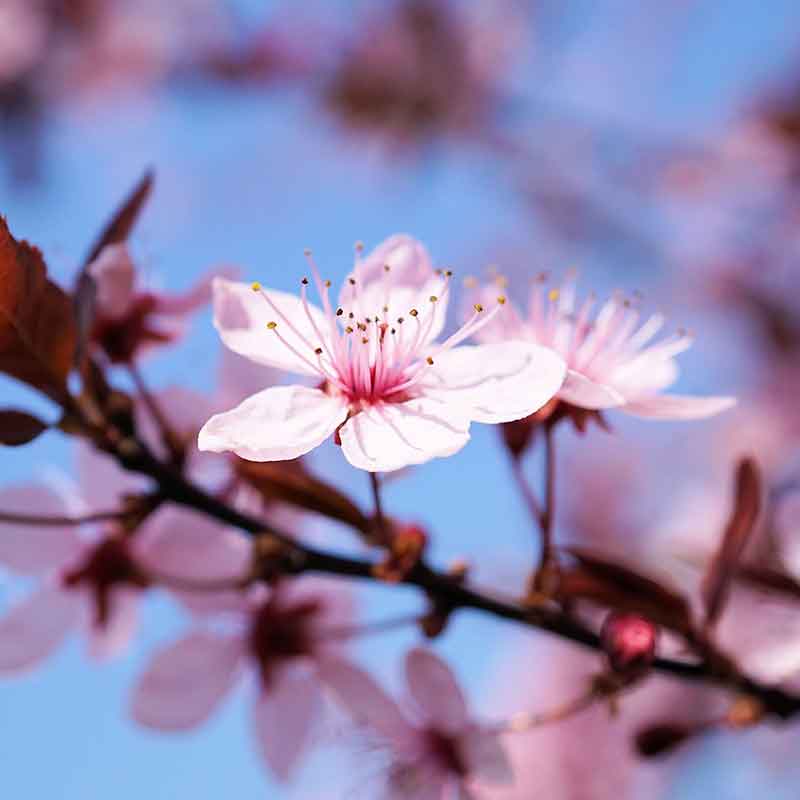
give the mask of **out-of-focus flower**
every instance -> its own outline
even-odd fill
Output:
[[[125,243],[106,246],[88,268],[89,274],[95,279],[97,290],[94,322],[91,334],[92,339],[113,363],[129,362],[142,351],[154,346],[170,344],[184,332],[186,316],[208,303],[211,296],[211,277],[202,278],[194,287],[182,294],[172,295],[138,288],[137,271]]]
[[[352,621],[350,594],[338,584],[315,578],[303,578],[276,585],[271,591],[259,586],[248,595],[242,595],[238,610],[226,606],[230,629],[214,630],[199,627],[155,655],[134,689],[131,706],[132,716],[144,726],[163,731],[187,730],[201,724],[212,714],[248,667],[257,678],[258,696],[254,708],[254,728],[260,752],[275,775],[285,781],[306,747],[315,722],[322,710],[319,672],[329,659],[340,663],[343,637]]]
[[[665,321],[660,314],[654,314],[640,325],[640,314],[633,303],[618,295],[611,298],[592,316],[596,299],[591,295],[577,305],[574,280],[571,276],[560,287],[547,289],[543,279],[536,281],[532,289],[527,318],[511,303],[507,314],[499,315],[472,334],[481,342],[528,341],[550,348],[567,362],[567,376],[557,398],[574,407],[592,410],[616,408],[637,416],[655,419],[693,419],[709,417],[734,405],[735,399],[728,397],[698,397],[664,394],[663,390],[674,382],[678,373],[675,356],[689,348],[693,340],[689,333],[681,332],[655,343],[651,343]],[[484,286],[475,290],[479,299],[497,292],[496,286]]]
[[[222,532],[219,526],[202,515],[175,509],[164,509],[133,535],[117,522],[85,526],[79,531],[73,526],[0,523],[0,563],[13,572],[42,579],[40,584],[28,597],[12,607],[0,621],[0,671],[15,672],[33,668],[55,651],[72,628],[82,627],[88,631],[91,655],[103,659],[118,654],[127,644],[136,628],[139,597],[151,582],[152,571],[194,578],[207,572],[211,562],[218,573],[221,565],[211,551]],[[45,486],[24,485],[0,491],[0,507],[9,512],[64,515],[68,510],[59,495]]]
[[[387,780],[388,797],[418,800],[451,797],[472,797],[471,790],[475,783],[508,784],[512,779],[511,767],[496,731],[482,726],[470,719],[465,699],[455,677],[444,662],[427,649],[415,648],[406,657],[406,678],[411,700],[411,718],[407,717],[394,701],[367,675],[341,662],[327,663],[322,670],[322,678],[357,722],[365,725],[390,749],[391,759]]]
[[[395,237],[364,261],[358,257],[335,310],[329,299],[329,282],[323,282],[312,260],[311,266],[325,311],[307,302],[307,279],[303,278],[300,297],[217,278],[214,284],[215,324],[226,346],[255,362],[318,378],[322,387],[283,386],[264,389],[228,412],[212,417],[201,430],[198,442],[201,450],[230,451],[253,461],[286,460],[308,452],[335,433],[347,459],[355,466],[370,471],[389,471],[457,452],[468,442],[470,422],[500,423],[528,416],[550,400],[561,385],[565,368],[560,356],[532,342],[499,342],[482,346],[457,346],[504,311],[505,297],[495,297],[490,311],[477,303],[468,322],[440,344],[435,341],[443,326],[451,273],[432,273],[423,247],[408,237]]]
[[[519,26],[509,22],[510,7],[504,3],[485,5],[486,15],[473,21],[467,11],[445,0],[404,0],[369,20],[350,47],[327,83],[325,98],[328,108],[350,128],[377,134],[402,146],[418,145],[447,132],[476,136],[490,128],[500,104],[499,76],[508,67],[509,55],[517,42]],[[503,6],[502,12],[491,6]]]

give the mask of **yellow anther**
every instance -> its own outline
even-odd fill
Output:
[[[325,288],[330,288],[331,286],[331,281],[329,280],[325,280],[324,283]]]
[[[269,330],[273,330],[277,328],[277,323],[274,321],[269,321],[266,326]]]
[[[342,308],[341,307],[336,309],[336,316],[342,316],[344,312]]]
[[[475,305],[474,303],[474,310],[479,313],[483,312],[484,308],[480,303],[476,303]]]
[[[386,273],[387,271],[387,273],[391,271],[391,266],[388,264],[384,264],[384,266],[383,268]]]
[[[398,317],[397,319],[397,323],[400,324],[402,324],[404,321],[404,317]]]
[[[502,295],[501,295],[497,297],[497,301],[500,305],[504,305],[506,302],[506,297]]]
[[[548,293],[547,297],[550,301],[555,302],[559,299],[560,293],[558,289],[551,289]]]
[[[383,309],[383,313],[388,313],[389,311],[389,307],[386,305],[384,305],[382,311]]]
[[[258,282],[252,282],[251,287],[252,291],[257,292],[259,292],[262,288],[260,283]]]
[[[355,285],[356,282],[354,278],[353,277],[349,277],[348,280],[350,284],[351,285]]]
[[[314,352],[315,352],[316,355],[320,355],[323,353],[323,349],[321,347],[317,347]]]
[[[425,361],[429,364],[427,365],[433,365],[434,363],[434,361],[432,357],[428,356]]]
[[[369,343],[369,339],[367,337],[363,337],[362,340],[362,344],[367,344]]]
[[[305,286],[309,285],[309,281],[307,277],[303,277],[301,281],[301,284]]]
[[[409,313],[412,317],[416,317],[418,316],[418,312],[417,309],[411,309],[409,312]]]
[[[444,274],[445,274],[445,277],[452,277],[453,273],[453,271],[451,270],[446,270]]]
[[[304,256],[309,257],[312,255],[312,250],[309,248],[305,248],[303,252],[304,254]]]
[[[345,329],[345,330],[348,334],[352,334],[354,330],[351,326],[348,325]]]
[[[429,300],[431,303],[435,303],[438,301],[438,297],[434,295],[429,296]]]

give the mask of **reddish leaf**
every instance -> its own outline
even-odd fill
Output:
[[[706,625],[711,626],[717,621],[723,610],[729,591],[731,580],[736,573],[738,562],[745,546],[754,528],[760,510],[761,498],[760,478],[756,464],[752,459],[746,458],[739,462],[736,470],[734,496],[734,506],[718,549],[710,564],[702,584],[702,595],[706,610]]]
[[[567,552],[578,562],[575,566],[562,568],[559,583],[559,595],[566,599],[587,599],[616,610],[642,614],[657,624],[679,631],[691,630],[691,620],[689,604],[684,597],[653,579],[642,575],[626,566],[608,561],[578,548],[567,548]]]
[[[280,462],[255,462],[237,459],[237,470],[240,476],[261,494],[262,498],[268,502],[281,501],[343,522],[366,534],[370,533],[372,527],[370,521],[354,503],[336,488],[310,474],[299,460]]]
[[[42,391],[58,401],[66,394],[66,381],[73,361],[76,339],[76,326],[69,297],[47,278],[45,263],[39,250],[23,241],[19,242],[12,236],[4,219],[0,219],[0,371]]]
[[[16,409],[5,409],[0,411],[0,444],[11,446],[18,446],[26,444],[36,438],[47,429],[48,425],[30,414]]]
[[[126,241],[132,230],[152,190],[154,179],[154,174],[152,170],[148,170],[143,176],[107,224],[92,247],[85,261],[85,265],[90,264],[107,245],[116,244]]]

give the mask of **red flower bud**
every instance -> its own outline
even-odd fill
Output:
[[[617,673],[634,674],[648,670],[655,656],[658,636],[658,627],[645,617],[632,613],[611,612],[606,618],[601,631],[601,641],[611,669]]]

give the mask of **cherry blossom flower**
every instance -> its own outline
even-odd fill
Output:
[[[282,583],[270,590],[260,585],[248,595],[241,595],[239,610],[228,608],[230,626],[222,630],[199,627],[156,654],[134,688],[130,712],[141,725],[165,732],[191,729],[206,721],[245,672],[249,671],[257,678],[257,699],[253,709],[254,730],[260,753],[277,778],[286,780],[308,744],[313,725],[323,709],[319,670],[329,659],[341,660],[340,652],[352,618],[350,594],[337,583],[315,578],[303,578]]]
[[[321,670],[322,679],[356,720],[370,728],[391,751],[391,762],[387,778],[388,797],[416,800],[444,800],[451,797],[473,798],[471,791],[476,781],[503,785],[512,781],[511,767],[496,732],[470,720],[464,697],[454,675],[443,661],[427,649],[415,648],[408,653],[405,666],[407,684],[411,699],[412,717],[408,718],[390,697],[367,675],[342,662],[326,663]]]
[[[640,325],[640,313],[633,303],[618,295],[612,297],[591,317],[596,299],[591,295],[580,304],[576,302],[574,279],[570,276],[560,287],[547,290],[543,279],[537,279],[532,288],[527,318],[511,303],[508,313],[498,316],[472,334],[479,341],[486,344],[515,340],[527,340],[549,348],[563,357],[567,364],[567,376],[557,396],[564,403],[583,409],[595,410],[616,408],[636,416],[654,419],[697,419],[712,416],[736,404],[732,397],[697,397],[661,393],[677,379],[678,369],[674,357],[689,348],[694,340],[690,334],[682,332],[653,343],[664,322],[663,315],[653,314]],[[479,300],[497,290],[491,285],[475,289]]]
[[[551,399],[562,383],[565,365],[552,351],[530,342],[498,342],[482,346],[458,346],[504,311],[505,297],[495,297],[491,309],[477,303],[467,324],[438,344],[436,340],[443,327],[451,273],[432,273],[430,280],[420,281],[430,269],[424,248],[407,236],[389,240],[365,260],[359,257],[334,309],[329,298],[329,282],[322,280],[309,254],[309,260],[324,310],[308,303],[307,279],[303,278],[300,297],[217,278],[214,284],[215,324],[226,346],[256,362],[315,378],[321,383],[317,388],[295,385],[266,388],[232,410],[212,417],[200,431],[199,449],[233,453],[253,461],[285,460],[307,453],[334,434],[350,464],[369,471],[389,471],[457,452],[468,442],[470,422],[500,423],[528,416]]]
[[[127,644],[136,629],[139,599],[150,584],[154,570],[188,578],[205,576],[213,563],[214,573],[235,567],[229,563],[220,565],[215,542],[221,537],[220,527],[202,515],[169,507],[158,513],[133,534],[115,522],[76,528],[72,525],[36,525],[0,522],[0,563],[14,573],[40,579],[39,585],[0,619],[0,672],[13,673],[33,668],[55,651],[72,628],[82,628],[88,632],[90,655],[103,660],[118,654]],[[63,516],[72,508],[54,491],[45,485],[10,486],[0,492],[0,506],[4,511]]]
[[[42,8],[28,0],[0,0],[0,85],[10,83],[24,75],[27,71],[34,67],[44,54],[47,41],[47,20]]]
[[[87,269],[96,282],[95,317],[91,337],[113,363],[129,362],[144,349],[171,343],[183,333],[185,317],[210,301],[210,279],[204,278],[184,294],[170,295],[141,289],[137,285],[137,271],[126,244],[107,245]]]

